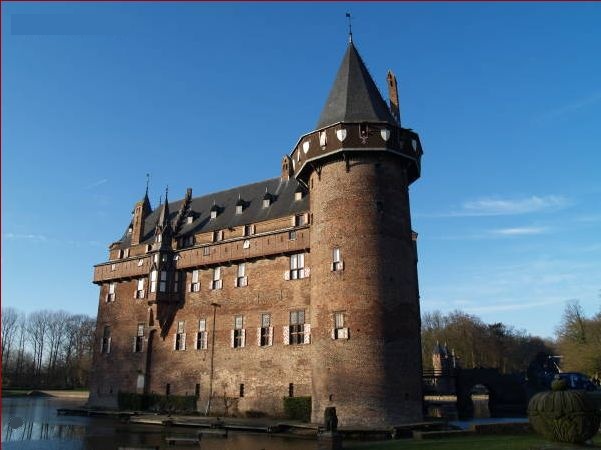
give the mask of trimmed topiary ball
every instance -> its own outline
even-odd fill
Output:
[[[564,379],[553,380],[551,387],[552,391],[541,392],[532,397],[528,406],[528,415],[529,421],[535,431],[549,440],[570,443],[582,443],[590,439],[598,432],[601,422],[601,414],[592,401],[586,396],[585,391],[567,390],[568,385]]]

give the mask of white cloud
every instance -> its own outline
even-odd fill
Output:
[[[86,186],[85,189],[91,189],[99,186],[108,182],[108,179],[104,178],[97,181]]]
[[[540,212],[553,211],[565,208],[571,204],[570,200],[563,196],[559,195],[538,196],[534,195],[528,197],[507,199],[491,197],[487,197],[475,200],[465,201],[457,210],[448,212],[429,214],[424,214],[416,213],[414,217],[467,217],[490,216],[516,215]]]
[[[496,235],[505,236],[513,236],[536,235],[544,233],[549,229],[542,227],[516,227],[514,228],[508,228],[492,230],[491,233]]]
[[[541,197],[537,196],[532,196],[519,199],[504,199],[486,198],[472,201],[464,202],[461,209],[456,215],[473,216],[482,216],[511,215],[522,214],[552,210],[563,208],[569,204],[568,200],[562,196],[550,195]]]
[[[4,233],[4,237],[5,239],[14,240],[25,240],[41,242],[42,241],[47,241],[48,239],[46,236],[38,234],[28,234],[16,233],[12,233],[8,232],[10,233]]]
[[[514,311],[528,309],[543,306],[561,303],[565,303],[565,299],[554,299],[556,300],[541,301],[510,303],[498,303],[490,305],[486,305],[473,307],[465,307],[464,310],[469,313],[485,313],[507,311]]]
[[[591,93],[586,96],[569,103],[548,111],[542,114],[539,118],[539,120],[545,120],[554,119],[558,117],[566,115],[595,104],[601,101],[601,91]]]

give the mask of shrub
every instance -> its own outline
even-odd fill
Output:
[[[283,399],[284,405],[284,411],[287,418],[295,420],[300,420],[304,422],[310,422],[311,416],[311,397],[286,397]]]

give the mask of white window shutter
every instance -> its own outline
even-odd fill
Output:
[[[195,341],[194,344],[194,349],[197,350],[199,349],[198,342],[199,344],[199,339],[201,339],[201,332],[197,332],[197,336]],[[202,343],[201,344],[202,346]]]
[[[107,353],[110,353],[111,347],[111,342],[112,338],[110,336],[107,341]]]
[[[251,234],[255,234],[256,228],[254,224],[252,225],[251,226]]]
[[[304,324],[304,344],[310,344],[311,340],[311,325],[309,324]]]
[[[294,226],[296,226],[296,216],[292,216],[292,221],[291,225]]]
[[[342,339],[349,339],[349,332],[348,328],[342,328],[341,330],[340,328],[339,337]]]
[[[241,347],[245,347],[246,335],[246,331],[247,330],[243,329],[241,331]]]
[[[285,271],[283,277],[284,275],[284,280],[290,280],[290,271]]]
[[[230,339],[230,347],[233,348],[234,348],[234,330],[231,330]]]
[[[257,329],[257,346],[261,347],[261,327],[260,327],[258,328]]]
[[[182,333],[181,336],[180,344],[181,350],[186,350],[186,333]]]
[[[283,329],[283,341],[284,345],[289,345],[290,336],[289,331],[289,326],[284,326]]]
[[[331,337],[334,341],[336,338],[336,329],[332,329],[331,333]]]
[[[133,338],[133,343],[132,352],[136,352],[136,346],[137,338],[135,335]]]
[[[339,264],[340,268],[340,270],[344,270],[344,262],[342,259]]]
[[[268,341],[268,345],[271,346],[273,343],[273,327],[269,327]]]
[[[177,350],[177,334],[178,333],[174,334],[173,346],[173,350]]]

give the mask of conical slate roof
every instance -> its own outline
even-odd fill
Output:
[[[369,73],[364,63],[352,42],[350,41],[326,103],[322,111],[316,127],[318,129],[340,122],[387,122],[394,125],[396,122]]]

